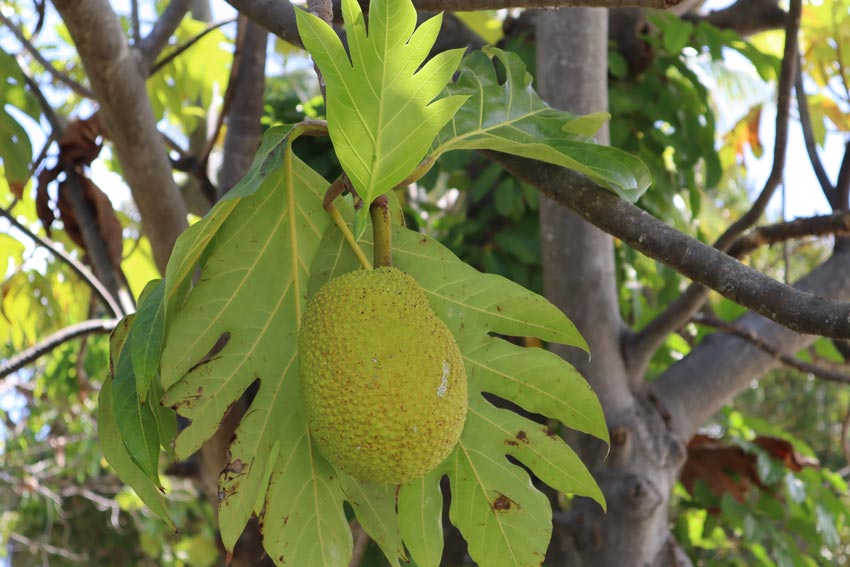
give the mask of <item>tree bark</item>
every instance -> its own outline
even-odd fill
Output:
[[[611,454],[605,459],[606,449],[597,442],[584,438],[578,439],[583,459],[601,486],[608,502],[607,516],[593,501],[577,499],[571,512],[557,525],[547,563],[590,567],[618,565],[653,565],[667,552],[669,536],[667,509],[668,499],[685,454],[683,442],[672,435],[657,405],[640,391],[641,376],[628,376],[621,349],[625,328],[619,313],[612,237],[546,197],[541,198],[541,233],[544,279],[547,296],[574,321],[587,340],[592,354],[590,361],[580,353],[557,349],[580,369],[600,398],[612,437]],[[588,8],[563,9],[537,19],[538,91],[550,104],[578,114],[607,110],[607,10]],[[608,142],[607,125],[597,136],[602,143]]]

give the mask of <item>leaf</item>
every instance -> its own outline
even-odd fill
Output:
[[[470,409],[458,447],[438,469],[437,477],[448,474],[452,492],[452,520],[465,536],[473,559],[483,565],[540,565],[551,533],[551,511],[546,497],[531,485],[527,472],[505,458],[510,454],[559,491],[591,497],[604,506],[603,495],[583,464],[565,442],[539,424],[508,411],[495,408],[480,395],[485,391],[512,401],[530,412],[543,413],[608,442],[608,434],[601,407],[586,382],[563,359],[540,349],[518,347],[491,335],[526,336],[587,348],[586,343],[563,313],[539,296],[502,277],[479,273],[432,239],[401,227],[393,227],[394,266],[412,275],[423,288],[435,313],[445,322],[457,341],[465,362],[470,392]],[[432,518],[423,515],[433,512],[435,477],[430,474],[422,485],[401,488],[398,516],[405,542],[416,562],[431,566],[440,555]],[[314,262],[310,288],[312,293],[329,279],[356,268],[356,261],[337,230],[329,229]],[[371,252],[371,242],[365,237],[360,243],[367,255]],[[345,216],[351,217],[350,207],[341,207]]]
[[[37,101],[27,88],[23,75],[16,59],[12,54],[0,51],[0,123],[0,156],[11,191],[20,200],[23,196],[23,189],[30,176],[30,162],[32,158],[31,142],[24,127],[5,109],[7,104],[37,120],[40,114],[40,109]]]
[[[117,355],[117,361],[113,362],[112,389],[112,411],[115,417],[122,442],[131,458],[141,470],[157,487],[161,487],[159,479],[158,469],[160,446],[159,430],[156,417],[150,404],[142,404],[137,393],[136,379],[133,369],[131,351],[133,335],[140,330],[133,324],[125,341],[116,348],[119,338],[114,338],[115,346],[111,345],[110,352],[111,360]],[[134,321],[133,315],[121,321]]]
[[[351,551],[351,535],[342,510],[343,496],[334,471],[312,446],[304,417],[298,374],[296,337],[301,313],[305,310],[311,261],[329,221],[321,203],[327,182],[291,154],[287,143],[290,130],[281,129],[267,133],[261,150],[247,178],[195,228],[192,234],[179,244],[182,253],[166,272],[188,278],[200,263],[200,277],[170,324],[161,366],[163,386],[167,389],[164,401],[193,422],[176,437],[175,450],[181,458],[189,455],[214,434],[227,412],[251,385],[259,381],[258,391],[237,429],[219,483],[220,495],[219,512],[221,535],[226,549],[231,550],[251,515],[262,510],[264,546],[274,561],[302,565],[347,566]],[[179,284],[168,282],[173,291]],[[284,166],[276,168],[280,156]]]
[[[486,428],[476,427],[478,416],[475,411],[476,401],[471,401],[470,412],[467,419],[470,424],[447,463],[452,487],[450,519],[460,530],[468,543],[469,554],[477,564],[485,566],[495,565],[504,566],[529,566],[542,564],[551,534],[551,511],[547,497],[534,488],[526,471],[512,464],[493,447]]]
[[[606,113],[578,116],[548,107],[531,87],[532,79],[518,55],[487,46],[482,51],[470,53],[462,62],[459,79],[446,87],[446,95],[465,95],[470,97],[434,141],[429,157],[435,159],[445,152],[463,149],[486,149],[500,151],[574,169],[627,200],[635,202],[651,183],[650,172],[639,159],[617,149],[597,144],[591,137],[609,117]],[[506,79],[500,82],[494,65],[497,61],[505,68]]]
[[[165,290],[166,327],[170,326],[171,314],[179,305],[182,291],[192,275],[199,261],[222,225],[237,206],[242,198],[252,195],[267,181],[268,176],[283,166],[284,152],[289,142],[302,131],[300,125],[283,125],[270,128],[264,135],[260,146],[248,172],[242,180],[230,190],[223,197],[203,220],[191,226],[178,238],[166,269]]]
[[[351,59],[335,31],[320,19],[304,11],[296,10],[297,21],[302,40],[324,76],[327,90],[328,128],[339,160],[361,198],[368,203],[403,181],[425,156],[435,136],[465,101],[466,96],[449,96],[434,100],[443,90],[460,63],[464,49],[446,51],[423,63],[435,41],[442,22],[442,14],[429,19],[416,29],[416,10],[408,0],[390,0],[370,3],[368,31],[361,9],[356,0],[343,0],[342,7]]]
[[[163,280],[155,280],[148,283],[140,295],[138,309],[135,315],[134,330],[130,347],[133,370],[136,378],[137,393],[141,402],[145,402],[159,368],[159,364],[164,338],[164,319],[163,297],[165,285]]]
[[[284,422],[280,430],[281,448],[270,479],[265,508],[260,519],[265,549],[278,565],[290,564],[307,567],[348,567],[353,549],[351,533],[343,511],[343,496],[336,473],[328,462],[313,447],[302,409],[302,403],[299,399],[291,414],[276,413],[274,417]],[[297,382],[296,377],[290,377],[289,382]],[[225,516],[220,512],[219,518],[223,521]],[[296,383],[295,392],[301,392]],[[228,490],[222,482],[222,490]],[[221,506],[220,511],[224,512],[226,508]]]
[[[410,552],[411,557],[419,567],[439,567],[443,549],[443,538],[442,517],[443,501],[440,486],[440,480],[445,473],[439,468],[422,477],[400,487],[398,498],[398,525],[405,545]]]
[[[173,529],[177,529],[168,513],[167,506],[164,495],[159,491],[157,486],[132,458],[120,437],[117,420],[112,410],[112,384],[110,380],[106,380],[102,385],[98,400],[99,405],[97,422],[100,444],[104,457],[113,468],[123,482],[129,485],[149,508],[167,523]]]
[[[32,158],[32,150],[31,143],[25,129],[4,109],[0,103],[0,159],[2,159],[3,169],[12,192],[18,198],[22,198],[24,187],[30,176],[30,162]]]
[[[338,478],[346,499],[350,502],[356,517],[361,526],[379,546],[393,567],[399,567],[398,558],[406,559],[399,526],[395,521],[396,505],[396,485],[382,485],[360,481],[340,471]]]

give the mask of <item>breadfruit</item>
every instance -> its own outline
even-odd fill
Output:
[[[394,267],[350,272],[328,282],[312,297],[304,314],[299,332],[300,374],[308,425],[313,439],[323,456],[341,470],[361,480],[385,484],[401,484],[425,475],[448,456],[461,434],[467,410],[467,380],[460,351],[448,328],[434,313],[423,290],[411,276]]]

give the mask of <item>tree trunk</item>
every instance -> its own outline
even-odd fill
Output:
[[[546,564],[608,567],[614,565],[672,565],[675,547],[668,548],[668,499],[685,455],[684,444],[670,432],[664,414],[642,388],[643,376],[629,376],[620,347],[627,331],[619,315],[615,267],[612,238],[555,202],[541,197],[541,223],[544,281],[547,297],[566,312],[586,338],[591,350],[591,360],[573,349],[555,349],[580,370],[600,397],[613,442],[608,457],[604,445],[584,437],[576,439],[584,460],[604,491],[608,505],[607,515],[589,499],[577,499],[569,515],[557,515],[556,529]],[[607,110],[607,10],[580,8],[547,12],[537,23],[539,92],[551,105],[579,114]],[[608,142],[607,125],[597,136],[602,143]]]

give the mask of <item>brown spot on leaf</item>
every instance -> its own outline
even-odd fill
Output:
[[[500,493],[498,497],[493,501],[491,505],[494,511],[501,512],[507,511],[511,509],[516,503],[506,496]]]
[[[554,437],[552,438],[558,437],[557,433],[556,433],[546,426],[544,426],[540,429],[544,432],[543,433],[549,437]]]
[[[528,444],[529,443],[527,434],[525,431],[521,430],[517,432],[516,438],[517,440],[526,444]]]

